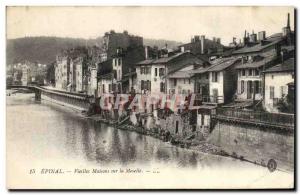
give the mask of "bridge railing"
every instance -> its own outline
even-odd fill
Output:
[[[226,117],[229,119],[238,119],[256,123],[261,123],[279,125],[286,125],[292,127],[294,127],[294,122],[295,124],[294,118],[294,114],[278,113],[274,113],[260,112],[248,110],[242,110],[227,108],[217,108],[216,112],[216,116],[222,117]]]

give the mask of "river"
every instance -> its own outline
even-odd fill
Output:
[[[116,129],[113,127],[87,119],[80,114],[71,109],[45,102],[35,102],[33,94],[18,94],[7,96],[6,101],[7,106],[6,113],[6,130],[8,175],[9,181],[12,177],[11,174],[19,174],[23,175],[28,174],[28,170],[33,168],[36,169],[48,167],[62,167],[71,170],[78,168],[92,167],[103,168],[116,167],[133,168],[142,167],[145,172],[157,173],[164,172],[184,171],[193,173],[199,171],[204,175],[211,174],[222,175],[228,177],[226,170],[239,170],[231,173],[231,177],[239,177],[244,172],[246,179],[244,185],[249,187],[249,183],[256,184],[268,178],[273,180],[277,178],[282,182],[282,177],[293,178],[292,173],[286,173],[278,171],[271,173],[265,168],[235,159],[207,154],[174,146],[151,137],[128,131]],[[76,181],[69,184],[65,184],[60,187],[76,187]],[[15,185],[25,185],[16,182],[14,177],[11,182]],[[55,185],[59,187],[60,183]]]

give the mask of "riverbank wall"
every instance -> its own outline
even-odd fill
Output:
[[[213,128],[211,133],[207,139],[207,142],[217,146],[223,150],[227,153],[238,158],[246,159],[257,164],[266,165],[270,159],[274,159],[277,163],[278,169],[291,170],[292,172],[294,165],[294,135],[293,131],[286,132],[285,130],[249,125],[235,123],[223,121],[217,121]]]

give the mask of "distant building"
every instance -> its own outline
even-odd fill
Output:
[[[292,104],[294,107],[294,90],[289,90],[289,87],[294,85],[295,69],[295,58],[291,58],[281,63],[276,65],[268,69],[267,69],[263,72],[264,76],[264,99],[263,104],[265,109],[269,112],[281,112],[278,108],[280,100],[285,101],[289,101],[288,96],[291,96],[289,100],[293,102]]]
[[[60,55],[56,57],[55,76],[55,87],[59,89],[67,90],[67,86],[68,86],[70,82],[69,79],[70,63],[70,59],[68,55],[64,54],[65,55]]]
[[[103,48],[102,46],[103,53],[101,56],[103,60],[100,61],[110,60],[112,57],[119,48],[127,49],[129,47],[136,47],[143,46],[143,38],[138,36],[131,35],[126,31],[125,31],[122,33],[118,33],[113,30],[109,31],[111,32],[106,32],[103,38],[103,44],[102,42]]]
[[[22,77],[21,81],[23,86],[27,86],[30,82],[31,81],[30,68],[27,64],[23,64],[22,69]]]

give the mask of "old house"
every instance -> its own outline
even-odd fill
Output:
[[[128,93],[132,90],[129,84],[129,80],[130,78],[126,75],[133,72],[134,72],[135,67],[135,63],[145,59],[145,54],[144,50],[145,50],[143,46],[139,46],[135,47],[131,46],[125,49],[121,48],[117,49],[115,54],[112,57],[112,67],[114,74],[114,78],[116,82],[113,83],[113,91],[121,93]]]
[[[59,55],[56,57],[55,72],[55,87],[58,89],[67,90],[67,86],[69,85],[69,79],[70,63],[70,59],[66,52],[63,52],[63,53]]]
[[[208,68],[207,72],[209,73],[209,96],[207,97],[203,96],[203,103],[208,104],[225,104],[232,101],[236,90],[237,77],[237,73],[235,68],[241,63],[241,58],[238,58],[232,57],[230,58],[223,58],[219,60],[209,68]]]
[[[283,28],[283,32],[274,34],[268,37],[266,37],[265,31],[259,32],[257,36],[254,32],[246,37],[246,31],[245,33],[244,42],[245,46],[244,47],[233,52],[232,55],[242,57],[242,64],[236,67],[238,71],[238,75],[236,99],[237,102],[246,101],[250,102],[248,104],[244,104],[244,106],[250,106],[256,101],[261,101],[263,97],[263,76],[262,72],[267,69],[280,62],[281,58],[281,54],[283,51],[287,53],[287,55],[292,56],[292,49],[293,51],[292,41],[294,40],[293,33],[290,29],[289,22],[289,14],[287,26]]]
[[[97,89],[98,97],[99,97],[104,94],[108,93],[112,91],[112,84],[114,80],[114,75],[112,67],[112,59],[109,60],[105,61],[104,61],[98,64],[97,73]]]
[[[222,52],[224,50],[224,46],[221,43],[221,39],[219,38],[213,37],[213,40],[207,39],[204,34],[200,36],[196,35],[191,39],[191,42],[179,46],[179,47],[182,52],[185,51],[189,51],[195,55],[201,55],[214,53],[218,52]]]
[[[111,32],[106,32],[103,38],[102,47],[101,49],[103,50],[101,57],[101,62],[111,59],[115,54],[117,50],[117,49],[121,48],[125,49],[129,47],[139,47],[143,46],[143,38],[139,36],[130,35],[127,31],[125,31],[122,33],[118,33],[113,30],[109,31]]]
[[[288,107],[290,103],[291,106],[295,106],[294,101],[294,91],[289,90],[289,86],[293,85],[294,81],[295,71],[295,58],[290,58],[270,68],[263,71],[264,81],[264,96],[263,105],[267,112],[289,112]],[[284,104],[285,102],[287,105],[286,111],[285,109],[280,110],[280,104]]]
[[[198,67],[203,65],[204,61],[198,58],[190,52],[182,52],[169,56],[156,59],[147,59],[136,64],[137,82],[137,92],[140,93],[163,94],[181,93],[187,93],[189,88],[192,93],[193,87],[192,81],[188,79],[189,75],[182,75],[182,71],[191,70]],[[185,90],[182,86],[189,85],[188,89]],[[179,81],[180,86],[177,86],[177,81]]]

